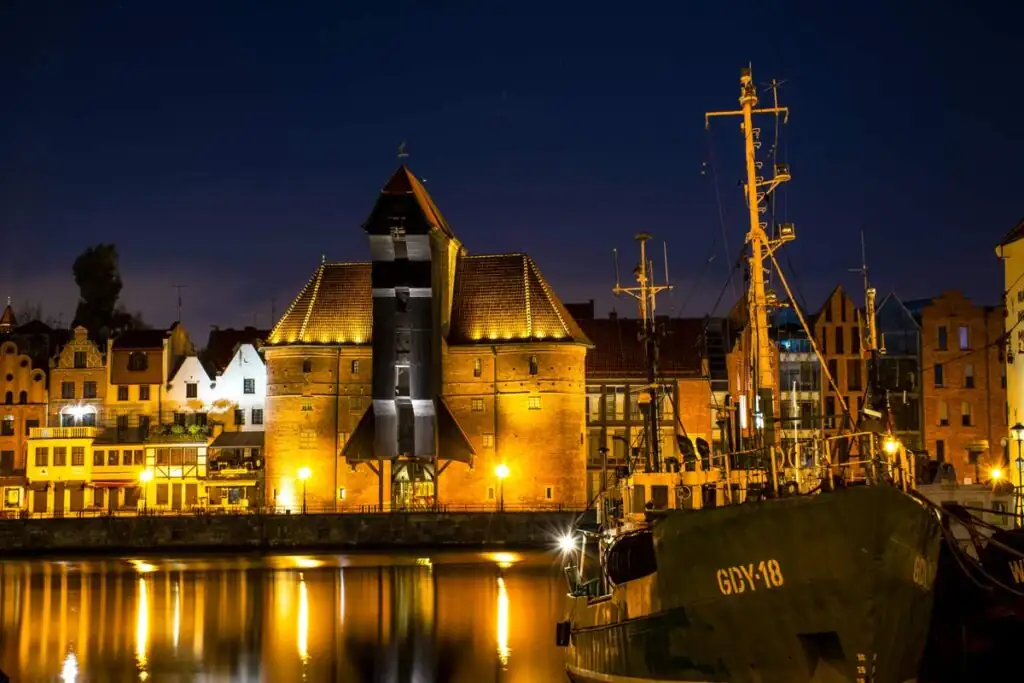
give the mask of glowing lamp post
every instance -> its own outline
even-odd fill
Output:
[[[1017,422],[1010,428],[1013,438],[1017,444],[1018,455],[1016,461],[1018,478],[1014,490],[1014,498],[1015,506],[1014,511],[1015,525],[1018,529],[1022,527],[1022,515],[1024,515],[1024,498],[1021,497],[1024,492],[1024,454],[1022,454],[1022,446],[1024,446],[1024,424]]]
[[[302,481],[303,487],[303,494],[302,513],[306,514],[307,510],[306,493],[306,482],[311,476],[311,470],[307,467],[303,467],[298,470],[298,478]]]
[[[152,470],[147,469],[140,472],[139,479],[142,485],[143,493],[143,499],[144,505],[143,510],[145,514],[148,510],[148,484],[153,480],[154,476]]]
[[[509,475],[509,467],[503,463],[495,467],[495,474],[499,482],[499,510],[504,511],[504,481]]]

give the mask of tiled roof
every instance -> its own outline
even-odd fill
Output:
[[[485,343],[530,340],[549,340],[572,341],[589,344],[589,340],[552,290],[531,258],[525,254],[465,256],[459,259],[456,272],[450,330],[448,340],[452,344],[481,342]]]
[[[0,329],[8,330],[17,326],[16,317],[9,302],[0,315]]]
[[[607,379],[641,377],[646,376],[646,360],[645,349],[637,337],[642,325],[638,319],[622,318],[579,319],[579,325],[595,345],[586,358],[586,372],[588,377]],[[668,318],[658,320],[659,327],[665,331],[665,336],[661,339],[659,351],[659,375],[670,377],[700,377],[702,373],[704,319],[694,318]]]
[[[590,344],[589,340],[553,292],[532,260],[525,254],[461,256],[457,264],[448,342],[453,344],[556,340]],[[372,323],[371,267],[369,263],[325,263],[320,266],[270,334],[267,344],[369,344],[371,339]]]
[[[346,344],[351,345],[368,344],[371,338],[372,310],[371,267],[369,263],[322,263],[271,332],[267,341],[270,345],[293,344]]]
[[[381,190],[382,195],[406,195],[410,194],[414,196],[424,216],[431,227],[438,229],[450,238],[454,238],[454,234],[433,200],[420,181],[406,166],[402,164]]]
[[[170,330],[156,330],[128,330],[121,333],[116,337],[113,343],[113,349],[162,349],[164,340],[168,338]]]
[[[222,373],[230,363],[238,347],[243,344],[251,344],[258,349],[270,335],[270,330],[259,330],[254,327],[247,327],[243,329],[221,329],[215,328],[210,331],[207,343],[202,355],[203,362],[217,373]]]

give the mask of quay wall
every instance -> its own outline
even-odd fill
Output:
[[[222,552],[226,551],[279,552],[294,550],[314,551],[502,547],[522,549],[554,547],[558,534],[569,529],[577,514],[569,512],[495,512],[439,513],[417,512],[379,514],[239,515],[156,516],[0,520],[0,559],[21,556],[146,552]]]

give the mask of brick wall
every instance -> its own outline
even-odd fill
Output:
[[[1002,309],[975,305],[960,293],[950,291],[936,298],[921,311],[923,425],[925,446],[933,458],[940,457],[954,465],[959,479],[988,480],[988,470],[1002,462],[1003,450],[1001,440],[1006,434],[1006,392],[1003,382],[1002,346],[998,342],[1003,332],[1004,320]],[[964,412],[969,413],[969,425],[964,420]]]

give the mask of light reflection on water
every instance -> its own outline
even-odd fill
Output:
[[[427,557],[358,555],[92,560],[77,562],[0,562],[0,667],[15,683],[40,680],[67,683],[142,681],[147,683],[232,681],[240,683],[282,681],[374,683],[541,683],[565,681],[562,654],[554,645],[554,623],[563,616],[565,588],[555,557],[543,554],[492,553],[488,554],[450,553]]]

